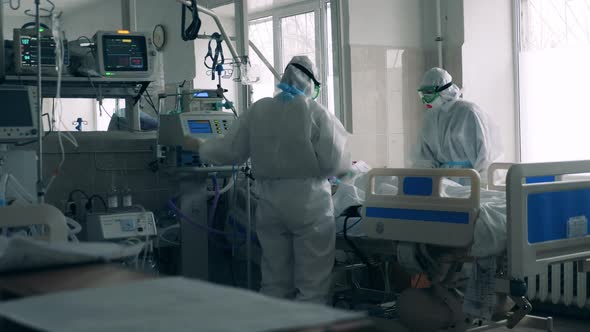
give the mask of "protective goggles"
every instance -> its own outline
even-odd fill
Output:
[[[320,91],[321,87],[321,83],[316,79],[312,72],[311,73],[308,69],[301,65],[296,63],[291,63],[290,65],[300,70],[301,71],[313,81],[314,85],[314,93],[312,97],[313,100],[316,100],[319,96]]]
[[[423,103],[428,104],[433,102],[436,98],[440,96],[440,92],[441,92],[449,88],[453,85],[453,81],[448,83],[442,86],[427,86],[423,87],[418,90],[419,95],[422,100]]]

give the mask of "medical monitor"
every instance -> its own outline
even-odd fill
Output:
[[[134,33],[126,31],[112,32],[98,31],[95,36],[96,54],[98,61],[98,71],[101,76],[112,77],[123,77],[127,78],[140,77],[149,77],[153,72],[153,60],[155,52],[152,48],[151,38],[145,33]]]
[[[23,141],[35,138],[38,132],[37,123],[35,115],[36,106],[36,91],[34,87],[20,86],[0,86],[0,143],[6,143]]]
[[[205,140],[222,136],[228,132],[235,118],[234,114],[230,112],[216,111],[205,111],[201,112],[188,112],[177,114],[172,114],[160,115],[160,125],[158,133],[159,140],[159,144],[169,146],[181,146],[187,136],[200,138]]]
[[[43,75],[57,75],[57,55],[56,51],[57,45],[51,30],[44,28],[39,32],[41,36],[40,43],[38,40],[38,34],[36,28],[27,28],[23,29],[14,29],[13,34],[14,66],[15,70],[18,75],[37,75],[39,62],[41,65]],[[69,62],[69,55],[67,41],[64,41],[62,71],[65,72]],[[41,48],[41,60],[38,59],[39,44]]]

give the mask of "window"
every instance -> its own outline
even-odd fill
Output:
[[[301,55],[308,56],[317,67],[317,63],[316,59],[317,55],[316,51],[315,16],[314,12],[305,13],[281,18],[281,54],[281,67],[285,67],[289,62],[292,57]]]
[[[322,88],[318,101],[333,112],[335,108],[333,76],[331,10],[330,1],[309,1],[300,5],[274,10],[269,15],[256,17],[249,24],[249,38],[269,62],[279,73],[283,72],[285,67],[293,56],[300,55],[305,55],[309,57],[317,68],[317,77],[322,83]],[[276,93],[276,82],[273,76],[253,50],[251,47],[250,52],[252,64],[260,68],[261,81],[252,87],[252,98],[253,102],[265,97],[270,97]]]
[[[273,22],[272,17],[266,17],[257,20],[251,21],[249,25],[249,40],[253,43],[272,66],[274,66],[274,54],[273,41],[274,37],[273,30]],[[253,87],[252,92],[252,100],[254,101],[274,95],[275,88],[274,75],[265,66],[261,59],[251,47],[250,48],[249,52],[252,65],[259,68],[260,78],[260,82]]]
[[[520,35],[519,58],[520,103],[522,160],[526,162],[535,162],[590,159],[590,150],[579,147],[590,140],[590,133],[588,126],[590,115],[586,100],[587,77],[590,77],[590,68],[587,64],[590,54],[590,2],[582,0],[520,0],[520,18],[519,31]]]
[[[59,106],[54,98],[44,98],[43,112],[50,115],[44,118],[44,128],[47,132],[49,127],[47,120],[48,118],[53,125],[51,130],[64,131],[108,131],[112,116],[125,117],[125,99],[104,99],[101,107],[95,99],[76,99],[62,98]],[[61,107],[61,121],[58,112]]]

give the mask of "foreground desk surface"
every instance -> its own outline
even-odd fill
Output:
[[[149,275],[126,269],[119,265],[109,264],[98,264],[31,272],[0,276],[0,292],[5,295],[5,299],[21,298],[54,293],[64,291],[113,286],[156,278]],[[377,331],[371,321],[364,319],[352,321],[335,323],[328,326],[320,326],[303,329],[281,330],[286,331],[311,332],[328,330],[333,331]],[[0,319],[0,330],[13,331],[35,331]]]
[[[115,264],[94,264],[39,271],[40,272],[29,272],[0,276],[0,292],[6,296],[18,298],[53,293],[62,291],[111,286],[118,285],[123,283],[149,279],[154,277],[146,274],[130,270]]]

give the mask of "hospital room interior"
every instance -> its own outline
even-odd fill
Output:
[[[590,331],[590,150],[583,147],[590,139],[586,86],[590,73],[590,0],[2,0],[0,8],[0,189],[0,331],[265,331],[390,331],[394,332],[535,331]]]

